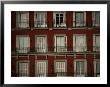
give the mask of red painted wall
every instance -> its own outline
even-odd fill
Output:
[[[34,28],[34,12],[32,11],[29,12],[29,24],[30,28],[25,30],[16,30],[16,17],[16,12],[12,11],[14,12],[11,12],[11,25],[12,29],[15,29],[15,30],[12,30],[11,35],[11,50],[14,51],[15,51],[16,47],[16,35],[29,35],[30,37],[30,46],[31,52],[34,52],[35,50],[35,35],[47,35],[48,47],[48,51],[49,51],[53,52],[54,50],[53,45],[54,47],[54,35],[57,34],[66,34],[67,38],[67,43],[68,45],[67,50],[69,51],[73,51],[73,35],[76,34],[86,34],[87,38],[87,51],[92,52],[93,50],[93,34],[100,34],[100,28],[97,28],[91,29],[92,23],[92,12],[90,11],[86,12],[86,21],[87,27],[84,28],[86,29],[75,28],[77,29],[72,29],[73,13],[74,12],[68,11],[66,13],[66,20],[67,28],[65,29],[53,29],[53,13],[52,11],[48,11],[47,14],[47,23],[48,28],[46,29],[38,29]],[[56,56],[56,59],[54,55],[49,55],[45,56],[41,55],[42,56],[37,56],[37,58],[34,56],[38,54],[33,55],[27,54],[30,56],[28,57],[26,53],[26,57],[17,57],[19,58],[13,57],[11,59],[11,67],[13,72],[16,72],[16,61],[23,60],[29,60],[30,62],[30,75],[31,77],[35,76],[35,60],[44,60],[48,60],[48,76],[55,76],[54,71],[54,60],[57,60],[63,59],[67,60],[67,72],[68,76],[73,76],[74,74],[74,64],[73,64],[75,59],[84,59],[84,55],[76,55],[76,58],[73,57],[75,56],[71,56],[67,55],[65,59],[65,56]],[[93,76],[94,69],[93,64],[94,59],[94,55],[91,54],[86,56],[87,64],[87,70],[88,76]],[[97,60],[98,59],[100,59],[100,54],[96,55]],[[68,30],[68,28],[71,28],[71,30]],[[49,29],[52,28],[52,30]],[[12,56],[14,55],[13,53]]]

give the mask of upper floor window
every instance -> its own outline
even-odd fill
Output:
[[[21,28],[25,28],[29,27],[29,12],[22,11],[20,12],[16,12],[16,26]]]
[[[24,36],[18,35],[16,38],[16,46],[17,50],[16,51],[20,53],[25,53],[29,52],[30,48],[30,40],[29,36]]]
[[[73,35],[73,51],[78,52],[82,52],[87,50],[86,35],[82,35],[78,34],[79,35],[75,34],[77,35]]]
[[[44,27],[42,28],[47,27],[47,13],[46,12],[42,12],[38,11],[40,12],[36,11],[38,12],[34,12],[34,27],[42,27],[40,28]]]
[[[73,27],[82,27],[86,26],[86,12],[73,12]]]
[[[36,41],[35,39],[36,43],[35,41],[36,46],[35,44],[36,48],[36,51],[39,52],[46,52],[47,50],[47,37],[45,36],[36,36]]]
[[[55,49],[54,47],[55,52],[63,52],[67,51],[67,37],[64,35],[56,35],[55,37],[55,41],[54,45],[55,43]]]
[[[100,26],[100,12],[98,11],[94,11],[96,12],[92,12],[92,18],[93,24],[91,25],[96,26]]]
[[[100,51],[100,36],[98,35],[93,35],[93,51]]]
[[[66,27],[66,23],[65,18],[66,20],[65,16],[65,12],[54,12],[53,18],[54,20],[54,27]]]

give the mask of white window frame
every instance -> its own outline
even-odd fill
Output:
[[[16,51],[19,53],[28,53],[30,50],[30,37],[27,35],[16,35]],[[19,39],[23,37],[27,37],[28,39],[28,47],[27,48],[23,47],[23,49],[20,49],[20,42],[17,40]],[[17,38],[18,38],[18,39],[17,39]]]
[[[100,35],[98,34],[93,34],[93,51],[100,51],[100,43],[98,48],[97,46],[96,48],[96,38],[98,35],[100,39]]]
[[[53,12],[53,26],[59,28],[63,27],[64,29],[66,26],[66,12],[60,11],[58,12]],[[61,25],[59,22],[59,25],[56,24],[56,14],[63,14],[63,23]],[[60,20],[60,17],[59,18]]]
[[[37,48],[37,37],[45,37],[46,42],[45,40],[45,46],[46,46],[44,50],[39,51],[36,49],[37,52],[48,52],[48,40],[47,42],[48,38],[47,40],[47,35],[35,35],[35,48]]]
[[[77,77],[83,77],[87,76],[87,60],[85,59],[75,59],[73,63],[74,63],[74,76]],[[79,73],[81,74],[79,75],[77,75],[76,66],[76,62],[81,62],[79,61],[84,62],[84,74]],[[80,70],[81,70],[81,69],[80,68]]]
[[[100,64],[100,59],[94,59],[94,75],[95,77],[100,77],[100,73],[99,73],[99,75],[96,74],[97,72],[96,72],[96,62],[99,62],[99,64]],[[100,65],[99,65],[100,66]],[[99,69],[100,70],[100,69]],[[100,72],[100,71],[99,71]]]
[[[74,11],[73,14],[73,28],[78,27],[85,27],[86,25],[86,12],[82,11],[80,12]],[[84,17],[84,18],[83,22],[84,20],[83,24],[84,22],[83,26],[78,25],[80,26],[76,26],[76,13],[83,13]]]
[[[35,60],[35,76],[38,77],[47,77],[48,75],[48,60]],[[39,62],[45,62],[46,64],[46,73],[44,73],[40,75],[37,73],[37,63]]]
[[[95,16],[97,16],[94,14],[97,14],[95,13],[99,11],[93,11],[92,14],[92,26],[98,27],[99,26],[100,26],[100,11],[99,14],[99,20],[97,20]],[[99,23],[97,23],[98,21]]]
[[[21,61],[17,61],[16,64],[16,68],[17,76],[20,77],[29,77],[30,73],[30,61],[28,60],[19,60]],[[20,76],[19,73],[19,63],[27,63],[28,65],[28,70],[26,71],[28,71],[26,76]]]
[[[67,38],[66,34],[58,34],[54,35],[54,50],[55,52],[66,52],[67,51]],[[60,36],[65,38],[66,40],[66,42],[64,43],[66,46],[65,45],[66,48],[63,50],[58,50],[60,51],[57,50],[57,46],[56,39],[57,41],[56,37],[59,36],[60,38]]]
[[[17,11],[16,14],[16,26],[20,28],[26,28],[24,29],[29,28],[29,12],[25,11]],[[27,17],[28,16],[25,20],[27,21],[25,23],[24,21],[24,25],[22,21],[23,21],[21,18],[21,16],[23,13],[27,13]]]
[[[54,73],[55,73],[57,77],[62,77],[67,76],[67,60],[54,60]],[[65,72],[61,72],[62,73],[58,72],[60,73],[57,73],[56,66],[56,62],[65,62]],[[61,67],[60,66],[60,68],[61,68]]]
[[[37,11],[35,12],[34,13],[34,27],[40,28],[44,28],[43,29],[47,27],[47,12],[45,11]],[[37,13],[41,14],[40,15],[39,19],[40,17],[40,24],[38,25],[37,21],[38,23],[37,18]],[[43,25],[42,23],[41,19],[42,20],[41,18],[42,14],[45,16],[43,20]]]
[[[87,43],[86,34],[74,34],[73,37],[73,51],[76,52],[83,52],[87,51]],[[82,50],[78,50],[76,46],[76,39],[75,41],[76,36],[84,36],[85,38],[85,46],[84,47],[80,46],[84,49]]]

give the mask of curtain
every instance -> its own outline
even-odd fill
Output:
[[[82,51],[86,51],[86,37],[83,35],[79,35],[75,36],[75,44],[76,52]]]
[[[85,69],[84,65],[84,61],[77,61],[76,64],[76,74],[79,75],[84,75],[85,74],[84,71],[84,67]]]
[[[24,28],[29,27],[29,12],[18,12],[17,15],[17,22],[18,20],[17,24],[18,22],[18,27],[20,27]]]
[[[84,26],[84,13],[76,13],[76,26]]]
[[[29,51],[30,43],[29,37],[23,36],[25,37],[20,36],[22,37],[17,37],[16,40],[16,47],[18,48],[18,52],[23,53],[27,53]]]
[[[36,41],[37,45],[36,43],[37,51],[38,52],[46,52],[46,47],[47,49],[46,44],[46,37],[44,36],[38,36],[37,39],[37,43]]]

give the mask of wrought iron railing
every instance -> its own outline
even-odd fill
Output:
[[[41,28],[46,28],[47,26],[47,22],[41,21],[34,21],[34,27]]]
[[[20,28],[28,28],[29,26],[29,21],[23,21],[21,22],[17,22],[17,27]]]
[[[52,73],[35,73],[37,74],[32,76],[37,77],[100,77],[100,73],[91,73],[93,74],[87,73],[79,73],[73,72],[75,73],[69,72],[56,72]],[[31,75],[24,73],[17,73],[11,72],[11,76],[14,77],[30,77]]]
[[[12,47],[12,52],[21,53],[47,53],[51,52],[58,53],[56,52],[61,53],[75,52],[88,52],[87,49],[87,47],[85,46],[80,46],[78,47],[79,46],[75,47],[59,46],[54,46],[56,47],[53,46],[51,47],[46,48],[48,47],[37,47],[33,48],[27,47],[17,48],[13,49]],[[100,51],[100,47],[98,46],[94,46],[93,48],[93,52],[96,51],[94,52],[99,52]],[[71,51],[68,50],[71,49]]]

